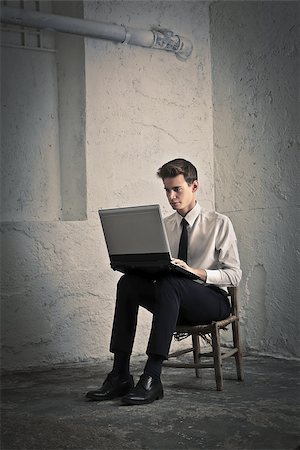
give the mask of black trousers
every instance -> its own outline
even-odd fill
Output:
[[[154,281],[142,276],[129,274],[122,276],[118,282],[116,302],[110,349],[111,353],[124,352],[131,354],[136,331],[137,319],[139,306],[144,307],[153,314],[152,326],[146,353],[160,355],[166,359],[168,354],[173,334],[177,323],[195,325],[209,323],[214,320],[222,320],[230,315],[230,306],[228,298],[217,289],[202,285],[182,276],[172,275],[162,276]]]

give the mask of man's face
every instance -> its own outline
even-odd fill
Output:
[[[184,176],[181,174],[175,177],[171,177],[163,179],[163,181],[167,197],[170,204],[173,209],[183,216],[184,216],[195,206],[196,200],[196,192],[198,187],[198,183],[199,182],[195,181],[190,185],[186,182]]]

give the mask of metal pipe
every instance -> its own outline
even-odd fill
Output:
[[[174,52],[179,59],[185,60],[191,55],[193,48],[192,42],[188,39],[178,35],[170,30],[162,29],[143,30],[124,26],[81,19],[20,9],[3,6],[1,9],[1,22],[9,24],[18,25],[40,29],[46,29],[95,38],[109,40],[116,42],[144,47],[164,50]]]

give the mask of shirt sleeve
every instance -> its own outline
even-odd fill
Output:
[[[218,254],[218,268],[206,270],[207,274],[207,279],[205,283],[223,286],[237,286],[241,280],[242,272],[240,266],[240,261],[238,252],[236,236],[231,222],[229,218],[223,215],[224,220],[218,231],[216,239],[216,251]]]

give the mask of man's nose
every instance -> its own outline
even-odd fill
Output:
[[[172,199],[176,197],[176,192],[172,190],[171,190],[169,194],[169,198]]]

